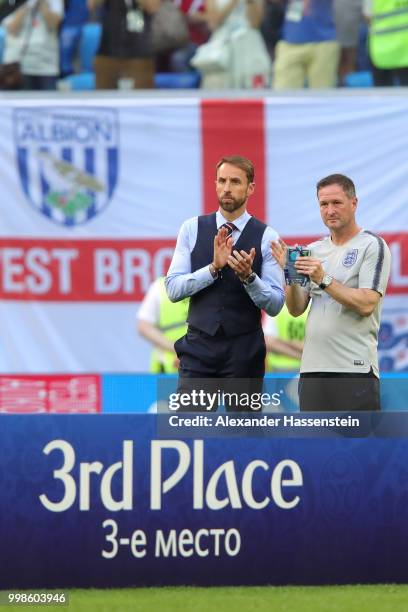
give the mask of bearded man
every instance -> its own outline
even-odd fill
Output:
[[[277,315],[284,304],[283,274],[271,252],[270,243],[277,240],[277,232],[249,214],[247,204],[255,189],[253,162],[240,156],[230,156],[221,158],[216,167],[216,191],[219,207],[215,213],[192,218],[183,223],[178,236],[176,248],[166,279],[166,288],[170,300],[174,302],[190,297],[187,334],[174,343],[180,361],[179,376],[179,392],[189,392],[194,386],[193,379],[248,379],[250,389],[254,392],[261,390],[265,371],[265,343],[261,323],[261,311],[265,310],[271,316]],[[246,408],[235,405],[233,411]]]

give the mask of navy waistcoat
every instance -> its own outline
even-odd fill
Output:
[[[256,330],[261,326],[261,311],[253,302],[246,292],[242,283],[232,269],[227,264],[222,270],[213,284],[191,296],[188,318],[188,324],[212,336],[214,336],[221,326],[226,336],[234,336]],[[214,238],[217,232],[216,213],[198,217],[198,227],[197,240],[191,255],[191,268],[193,272],[210,264],[213,259],[213,246]],[[266,225],[255,218],[251,216],[233,249],[249,251],[254,246],[257,252],[251,269],[261,276],[262,261],[261,244]]]

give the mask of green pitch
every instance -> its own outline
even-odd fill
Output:
[[[408,585],[356,585],[352,586],[309,587],[233,587],[209,588],[181,587],[93,590],[69,590],[69,606],[0,606],[5,610],[30,610],[34,612],[57,610],[69,612],[218,612],[371,612],[404,612],[408,610]]]

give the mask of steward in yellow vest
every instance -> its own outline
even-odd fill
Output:
[[[279,314],[270,322],[276,328],[273,334],[270,332],[268,322],[264,326],[264,333],[267,350],[266,367],[266,371],[298,371],[300,366],[300,362],[305,334],[305,327],[308,310],[299,317],[293,317],[289,312],[285,304]]]
[[[370,56],[374,66],[380,69],[391,69],[404,68],[408,67],[408,0],[373,0],[369,37],[369,44]]]
[[[166,293],[164,279],[161,279],[160,294],[160,315],[158,325],[159,329],[165,336],[169,340],[173,343],[184,335],[187,330],[187,319],[189,304],[189,297],[176,303],[172,303],[169,299]],[[176,356],[174,352],[165,351],[160,351],[160,348],[153,351],[151,362],[151,373],[177,373],[179,368],[175,366]]]
[[[188,298],[174,304],[168,299],[163,278],[159,278],[150,287],[140,307],[138,315],[138,333],[154,346],[149,370],[153,373],[176,373],[178,369],[178,362],[176,354],[173,349],[174,342],[184,335],[187,329],[186,321],[188,312],[189,302]]]

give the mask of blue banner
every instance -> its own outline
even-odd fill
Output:
[[[123,413],[156,412],[158,398],[168,400],[168,396],[177,388],[177,375],[129,374],[103,374],[101,378],[101,407],[103,413]],[[298,393],[298,373],[285,373],[267,374],[265,378],[265,390],[272,396],[277,393],[282,397],[278,406],[274,401],[269,405],[262,405],[263,412],[274,412],[278,411],[295,412],[299,410]],[[406,373],[386,373],[381,375],[381,403],[382,411],[404,411],[408,409],[408,378]]]
[[[334,431],[329,438],[254,437],[247,433],[240,437],[181,439],[177,431],[166,438],[159,437],[155,415],[60,415],[2,416],[0,440],[0,540],[0,588],[102,587],[148,585],[328,584],[341,583],[408,582],[408,470],[408,438],[348,437]],[[406,415],[402,412],[391,427],[407,430]]]

